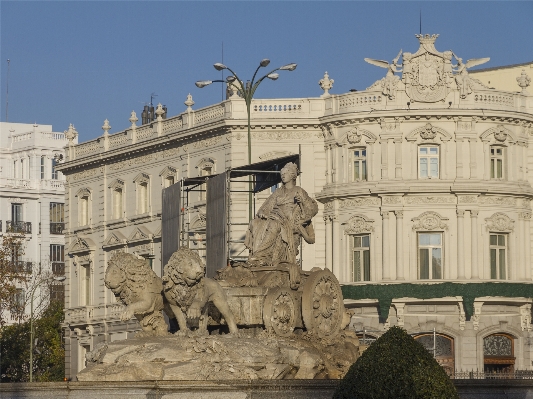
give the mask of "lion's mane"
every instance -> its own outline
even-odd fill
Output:
[[[115,289],[114,291],[116,295],[120,295],[121,300],[126,304],[132,303],[132,295],[134,295],[144,291],[151,282],[152,278],[151,273],[152,271],[144,260],[136,258],[134,255],[116,251],[108,262],[108,267],[115,267],[121,270],[125,279],[122,283],[119,289]],[[110,289],[108,282],[106,281],[106,286]]]
[[[183,274],[187,269],[192,267],[193,262],[203,265],[202,260],[198,253],[186,247],[181,247],[178,251],[174,252],[169,261],[164,268],[164,288],[166,297],[173,300],[184,310],[189,308],[196,296],[199,289],[203,287],[203,279],[200,279],[197,284],[189,287],[183,278]]]

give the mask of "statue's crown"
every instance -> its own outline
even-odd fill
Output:
[[[438,38],[439,34],[432,34],[434,35],[424,34],[426,35],[419,34],[414,35],[420,40],[418,41],[422,44],[429,43],[434,43],[437,38]]]

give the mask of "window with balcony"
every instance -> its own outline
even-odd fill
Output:
[[[64,229],[64,203],[50,203],[50,234],[62,234]]]
[[[419,168],[419,178],[424,179],[439,178],[439,147],[434,145],[425,145],[423,146],[419,146],[418,150]]]
[[[353,181],[367,181],[367,169],[366,152],[366,148],[356,149],[353,152]]]
[[[499,234],[491,233],[489,238],[490,242],[490,279],[498,279],[505,280],[507,275],[506,270],[506,262],[508,251],[507,246],[508,238],[508,234]]]
[[[11,220],[6,221],[6,231],[8,232],[26,234],[31,234],[32,230],[31,229],[31,222],[23,222],[23,204],[13,203],[11,205]]]
[[[429,233],[418,233],[419,277],[421,279],[442,279],[443,275],[443,252],[442,233]]]
[[[367,235],[357,235],[352,237],[352,255],[353,259],[352,272],[352,281],[370,281],[370,235],[366,234]]]
[[[64,275],[65,271],[64,254],[64,245],[52,244],[50,246],[50,260],[52,269],[52,273],[59,276]]]
[[[504,148],[499,146],[490,146],[490,175],[491,179],[502,179],[504,176]]]

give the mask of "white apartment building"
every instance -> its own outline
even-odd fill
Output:
[[[342,283],[346,306],[353,312],[351,327],[359,331],[366,345],[393,325],[402,326],[428,347],[436,346],[435,357],[448,369],[533,369],[531,229],[533,102],[527,74],[517,73],[516,88],[510,91],[491,89],[468,74],[468,68],[488,59],[462,61],[452,52],[435,49],[436,35],[417,35],[419,43],[398,43],[398,47],[412,49],[390,63],[368,59],[389,72],[365,90],[331,95],[333,80],[326,75],[318,82],[324,93],[317,98],[253,99],[251,109],[251,137],[252,163],[301,152],[299,184],[319,202],[319,212],[313,221],[317,243],[303,246],[303,268],[329,267]],[[66,176],[65,224],[67,245],[65,342],[67,376],[72,377],[84,366],[84,354],[99,342],[123,339],[139,329],[135,320],[120,322],[120,306],[103,283],[106,264],[113,251],[126,251],[148,259],[156,273],[161,273],[161,190],[178,180],[218,173],[247,164],[247,114],[244,100],[235,94],[223,102],[195,111],[189,95],[182,113],[164,120],[162,107],[155,123],[138,126],[134,112],[130,118],[131,128],[112,134],[106,120],[103,137],[80,144],[69,143],[66,162],[58,167]],[[190,247],[202,248],[206,223],[204,194],[191,193],[183,210]],[[231,197],[233,223],[248,222],[247,193],[234,192]],[[271,192],[257,194],[258,207]],[[243,252],[235,245],[229,253],[230,258]],[[235,231],[235,239],[243,238],[244,228]]]
[[[45,125],[2,122],[0,126],[0,216],[1,224],[0,234],[24,233],[24,255],[15,256],[13,260],[21,270],[33,276],[32,282],[44,271],[51,271],[58,276],[64,274],[64,247],[65,243],[63,234],[64,222],[64,176],[56,168],[59,158],[64,156],[64,147],[68,142],[64,133],[54,132],[51,125]],[[25,292],[25,286],[21,283],[17,295],[22,304],[30,292]],[[58,285],[53,295],[62,297],[63,285]],[[73,137],[73,142],[77,142],[77,138]]]

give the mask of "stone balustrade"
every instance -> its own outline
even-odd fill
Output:
[[[100,320],[107,320],[120,317],[120,315],[124,309],[124,305],[117,303],[94,306],[84,306],[66,309],[65,310],[65,323],[77,324],[78,323],[82,324],[94,322]]]

